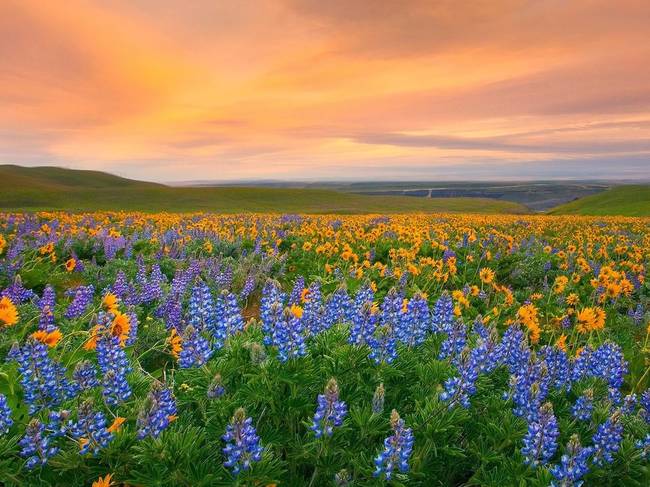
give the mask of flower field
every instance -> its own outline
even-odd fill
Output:
[[[650,282],[650,218],[438,214],[340,216],[101,213],[0,213],[0,482],[4,485],[258,486],[473,485],[505,486],[650,485]]]

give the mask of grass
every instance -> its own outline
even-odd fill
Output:
[[[359,213],[448,212],[504,213],[527,213],[526,207],[516,203],[480,198],[439,198],[431,199],[403,196],[368,196],[321,189],[271,188],[247,187],[173,187],[130,180],[97,171],[80,171],[48,167],[30,168],[0,165],[0,177],[5,188],[0,195],[0,208],[6,210],[58,210],[81,211],[115,210],[155,212],[159,211],[178,212],[209,211],[225,213],[250,212],[287,212],[352,214]]]
[[[551,214],[609,215],[640,216],[650,216],[650,186],[646,185],[627,185],[623,186],[618,186],[601,193],[585,197],[557,207],[550,211]]]

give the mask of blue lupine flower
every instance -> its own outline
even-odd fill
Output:
[[[214,326],[215,316],[215,304],[210,289],[202,280],[198,280],[192,290],[190,299],[188,305],[187,318],[187,322],[196,329],[200,331]]]
[[[7,433],[13,424],[12,412],[7,402],[6,396],[0,393],[0,435],[3,435]]]
[[[342,285],[337,288],[328,298],[325,304],[325,319],[323,324],[326,329],[338,323],[351,322],[353,317],[353,304],[348,294],[346,287]]]
[[[47,346],[39,341],[29,339],[21,349],[16,342],[12,347],[6,358],[17,361],[24,395],[24,400],[29,406],[30,415],[44,407],[55,406],[59,404],[65,399],[73,397],[77,392],[75,384],[66,378],[66,370],[64,366],[50,359]]]
[[[650,389],[646,389],[642,394],[639,402],[640,406],[640,410],[639,415],[648,423],[650,423]]]
[[[441,360],[448,358],[454,361],[456,357],[465,347],[467,334],[466,325],[461,321],[455,321],[451,328],[447,330],[448,336],[441,345],[438,359]]]
[[[66,295],[74,297],[72,301],[68,307],[65,314],[65,318],[70,319],[79,317],[83,315],[92,302],[94,294],[94,288],[92,284],[87,286],[80,286],[75,289],[66,292]]]
[[[48,459],[58,453],[59,448],[51,444],[52,436],[46,430],[45,425],[37,419],[32,419],[25,429],[25,434],[18,443],[21,448],[20,454],[27,459],[26,468],[31,470],[38,465],[45,465]]]
[[[628,311],[628,315],[633,321],[636,325],[640,325],[642,322],[645,315],[645,311],[643,305],[639,302],[636,307],[637,308],[630,308]]]
[[[248,274],[246,278],[243,286],[239,296],[241,300],[245,300],[248,298],[255,288],[256,280],[254,274]]]
[[[107,446],[113,438],[113,434],[109,432],[106,426],[106,418],[103,412],[99,411],[94,411],[91,401],[86,401],[78,407],[77,422],[70,421],[68,425],[68,430],[73,438],[79,441],[80,449],[78,454],[83,455],[90,452],[95,456],[99,453],[99,451]]]
[[[459,375],[446,380],[444,386],[444,390],[440,395],[441,400],[449,403],[448,407],[451,409],[458,404],[465,408],[469,408],[470,404],[469,398],[476,392],[475,384],[482,366],[488,359],[489,352],[485,341],[478,339],[475,348],[470,350],[466,349],[462,352],[461,356],[458,362]]]
[[[508,367],[511,374],[517,373],[528,366],[531,353],[528,347],[525,334],[518,325],[511,325],[504,333],[499,346],[504,362]]]
[[[19,275],[17,275],[11,285],[6,288],[0,293],[0,297],[9,297],[13,303],[23,303],[31,299],[37,295],[30,289],[25,288]],[[10,256],[8,252],[5,256],[6,261],[10,260]]]
[[[430,313],[426,299],[421,293],[416,293],[407,304],[406,313],[402,314],[397,334],[399,340],[411,346],[416,346],[421,344],[425,339],[430,327]]]
[[[344,401],[339,400],[339,389],[336,380],[332,378],[327,384],[323,394],[318,395],[317,401],[318,405],[310,429],[314,432],[316,437],[319,438],[325,433],[328,437],[332,435],[334,427],[341,426],[347,412],[347,407]]]
[[[401,473],[407,473],[409,469],[408,461],[411,454],[414,442],[414,438],[411,428],[406,428],[403,418],[402,420],[396,410],[393,410],[391,414],[391,426],[394,433],[384,440],[384,450],[376,457],[374,462],[376,468],[373,474],[376,477],[385,476],[386,480],[390,480],[396,466]]]
[[[625,396],[623,400],[623,404],[620,409],[622,414],[633,414],[635,408],[637,404],[637,395],[632,393]]]
[[[126,379],[126,375],[132,370],[125,352],[119,344],[119,338],[108,334],[103,334],[98,337],[96,348],[98,362],[101,372],[104,374],[101,383],[103,388],[102,392],[107,404],[114,406],[124,401],[130,397],[132,393],[131,389]]]
[[[177,411],[175,399],[170,389],[166,388],[161,382],[155,382],[152,386],[144,405],[137,419],[137,425],[138,429],[137,436],[139,440],[149,436],[153,438],[157,438],[163,430],[167,428],[176,415]]]
[[[378,319],[378,315],[372,311],[372,302],[366,302],[355,314],[349,332],[349,343],[359,346],[369,343],[369,342],[377,327]]]
[[[589,421],[591,418],[594,406],[593,405],[593,389],[587,389],[584,394],[577,399],[571,410],[573,417],[581,421]]]
[[[446,292],[444,292],[435,303],[432,315],[432,332],[447,332],[451,329],[454,322],[454,305],[451,296]]]
[[[178,363],[181,368],[199,367],[203,365],[207,362],[214,352],[208,341],[192,325],[188,325],[185,329],[182,336],[182,348],[179,357]]]
[[[565,454],[563,454],[559,465],[555,465],[549,469],[555,480],[551,484],[552,487],[579,487],[584,483],[580,480],[589,472],[589,460],[593,452],[593,447],[583,447],[580,442],[578,435],[573,435],[568,442]]]
[[[554,454],[557,449],[557,440],[559,436],[559,428],[551,403],[545,403],[542,407],[537,420],[529,423],[527,433],[524,439],[524,445],[521,451],[525,458],[524,463],[534,467],[547,464]]]
[[[225,468],[230,468],[235,476],[242,471],[249,470],[253,462],[259,462],[262,458],[263,448],[260,443],[260,440],[252,423],[252,418],[247,417],[243,408],[239,408],[235,413],[227,427],[226,432],[222,437],[226,444],[222,451],[226,457],[224,464]]]
[[[114,282],[110,287],[111,292],[121,299],[123,302],[129,294],[133,294],[133,290],[127,279],[127,278],[124,272],[120,270],[118,273]]]
[[[298,276],[295,281],[291,292],[289,296],[288,303],[290,305],[294,304],[296,305],[300,305],[302,293],[305,286],[305,282],[304,277]]]
[[[650,459],[650,432],[644,438],[639,440],[635,443],[635,447],[640,450],[640,454],[643,459]]]
[[[371,350],[370,351],[369,356],[378,366],[381,362],[389,364],[393,362],[397,357],[397,340],[393,329],[388,325],[383,325],[376,328],[374,334],[368,338],[368,344]]]
[[[93,364],[87,360],[82,360],[76,365],[72,375],[73,379],[77,384],[81,390],[87,390],[99,385],[99,381],[97,378],[97,372]]]
[[[562,350],[556,347],[547,346],[543,346],[540,351],[540,357],[546,367],[549,383],[553,385],[556,389],[564,389],[568,391],[571,385],[570,376],[570,363],[566,353]]]
[[[216,399],[222,397],[225,393],[225,389],[223,385],[221,374],[217,373],[209,385],[206,394],[209,399]]]
[[[283,313],[281,319],[276,323],[274,331],[273,344],[278,348],[278,358],[281,362],[285,362],[290,359],[305,356],[307,352],[305,343],[304,328],[302,321],[292,313],[290,309],[286,308]]]
[[[603,466],[605,463],[613,463],[613,454],[619,450],[623,435],[623,426],[621,422],[621,415],[620,411],[615,411],[604,423],[600,424],[593,438],[594,446],[593,461],[596,465]]]
[[[327,324],[325,316],[326,312],[325,308],[323,304],[322,295],[320,288],[320,284],[317,280],[310,284],[306,298],[303,307],[303,314],[302,319],[307,335],[315,335],[326,329]]]
[[[374,393],[372,401],[372,412],[375,414],[380,414],[384,411],[385,395],[385,389],[383,383],[380,383],[377,387]]]
[[[622,386],[628,369],[627,364],[620,346],[612,342],[607,342],[594,351],[589,358],[589,365],[587,373],[592,377],[600,378],[606,382],[610,388],[615,390],[610,392],[610,398],[616,403],[620,401],[620,393],[617,392]]]
[[[54,312],[56,295],[54,289],[50,284],[44,290],[41,298],[38,303],[40,314],[38,328],[49,333],[54,331],[56,328],[54,317]]]
[[[264,344],[271,345],[273,341],[274,328],[281,318],[284,304],[285,296],[282,292],[279,284],[275,281],[268,279],[265,284],[262,291],[262,296],[260,300],[260,319],[262,323],[262,331],[264,335]]]

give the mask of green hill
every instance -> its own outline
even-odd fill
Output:
[[[253,212],[359,213],[438,212],[517,213],[527,212],[526,208],[516,203],[478,198],[439,198],[431,199],[403,196],[368,196],[320,189],[238,187],[171,187],[158,184],[131,180],[101,172],[72,170],[50,167],[27,168],[13,165],[0,166],[0,175],[5,189],[0,193],[0,210],[59,210],[82,211],[106,210],[190,212],[195,211],[210,211],[227,213]]]
[[[636,216],[650,216],[650,185],[625,185],[612,188],[604,192],[578,199],[566,204],[557,207],[550,211],[551,214],[609,215]]]

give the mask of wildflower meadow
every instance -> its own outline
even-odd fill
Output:
[[[406,215],[154,214],[106,212],[102,213],[0,213],[0,481],[3,485],[100,486],[511,486],[650,486],[650,281],[650,219],[621,217],[419,214]]]

